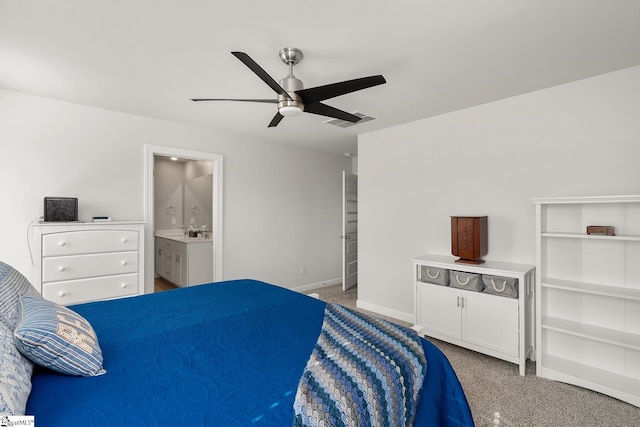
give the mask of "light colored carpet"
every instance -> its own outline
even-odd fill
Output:
[[[535,373],[535,363],[528,360],[525,377],[519,376],[517,365],[427,337],[433,343],[444,352],[454,368],[462,385],[468,400],[477,426],[492,426],[494,412],[500,412],[500,426],[545,427],[580,427],[591,426],[640,427],[640,408],[592,391],[574,386],[537,377]],[[340,284],[309,291],[319,294],[322,300],[341,304],[356,309],[357,286],[343,293]],[[412,325],[386,317],[388,319],[407,326]],[[364,313],[375,314],[361,309]]]

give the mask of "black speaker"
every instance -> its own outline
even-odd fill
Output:
[[[44,197],[44,222],[67,222],[78,221],[78,198],[60,197]]]

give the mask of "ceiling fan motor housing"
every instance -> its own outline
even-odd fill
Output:
[[[303,111],[304,111],[304,104],[299,96],[295,92],[303,89],[303,82],[291,75],[284,78],[280,80],[280,86],[288,93],[291,98],[285,96],[280,94],[277,95],[278,103],[278,107],[279,111],[282,107],[296,107]]]

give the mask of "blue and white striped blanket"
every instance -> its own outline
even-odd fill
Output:
[[[325,315],[320,335],[299,383],[294,404],[294,426],[358,426],[412,426],[420,393],[426,371],[426,360],[420,339],[414,331],[384,320],[365,315],[337,304],[327,304]]]

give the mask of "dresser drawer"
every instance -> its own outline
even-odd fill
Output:
[[[124,252],[56,257],[42,258],[42,281],[43,283],[101,276],[134,273],[138,271],[138,251]]]
[[[62,305],[67,305],[105,299],[117,298],[127,296],[137,295],[139,282],[138,274],[122,275],[69,281],[46,284],[43,287],[43,297],[46,299]]]
[[[79,254],[112,252],[123,251],[136,251],[139,247],[139,237],[137,231],[123,230],[82,230],[78,231],[63,232],[47,234],[42,236],[42,256],[47,257]]]

